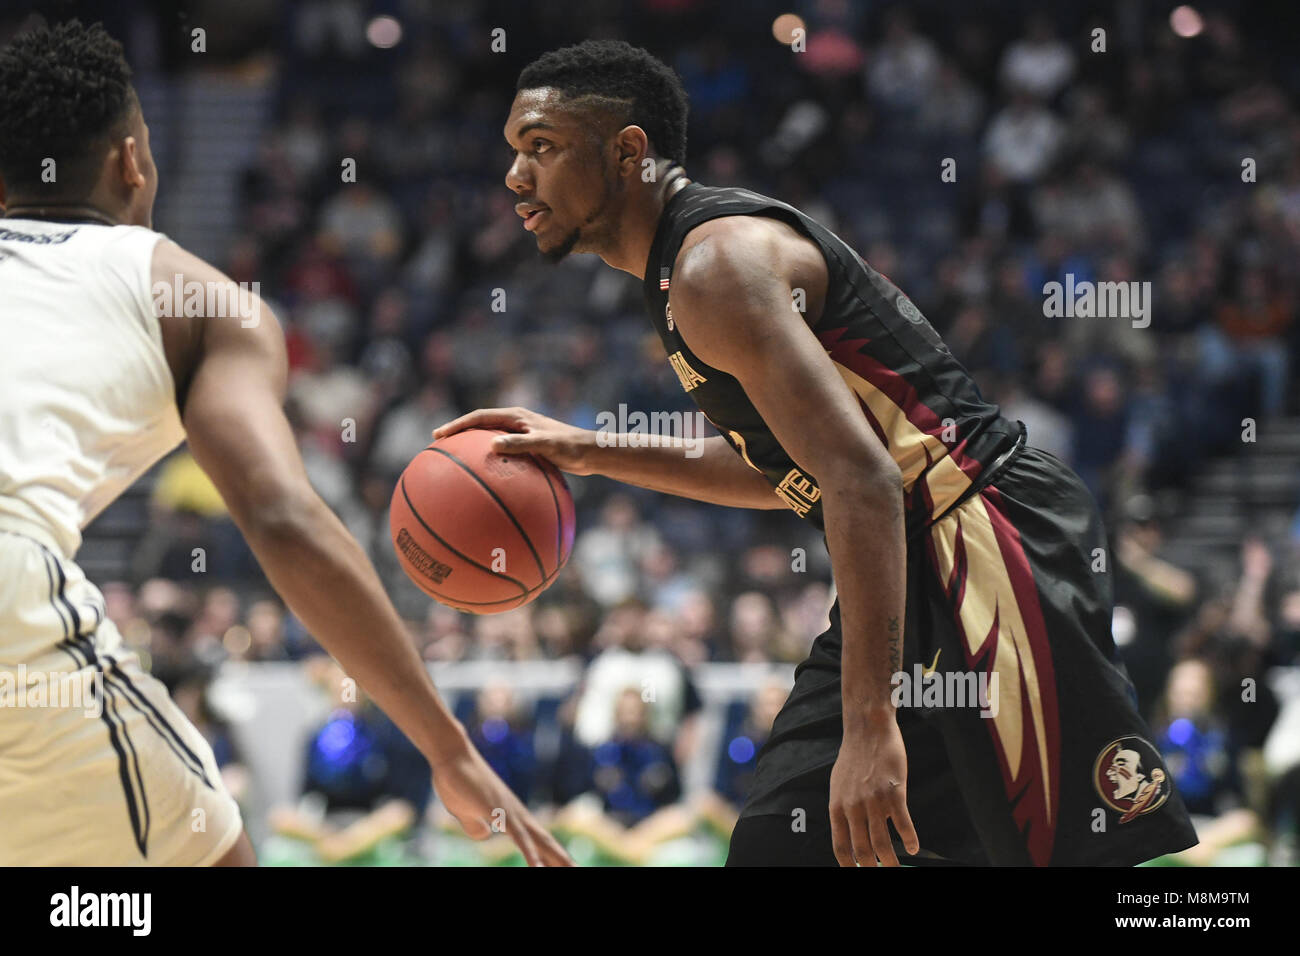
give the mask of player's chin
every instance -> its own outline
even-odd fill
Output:
[[[538,250],[545,260],[552,263],[557,263],[564,259],[574,250],[579,238],[577,230],[561,241],[553,241],[549,244],[544,244],[544,240],[539,236],[537,238]]]

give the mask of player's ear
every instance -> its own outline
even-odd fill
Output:
[[[643,129],[635,125],[630,125],[621,129],[614,138],[616,160],[621,171],[628,173],[639,173],[642,159],[649,154],[649,140]]]
[[[146,179],[142,166],[142,158],[136,136],[127,136],[121,142],[119,149],[119,172],[125,185],[135,188],[143,188],[146,184]]]

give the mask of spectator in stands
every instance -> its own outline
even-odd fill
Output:
[[[1240,370],[1258,380],[1260,414],[1267,418],[1274,417],[1283,411],[1290,375],[1290,360],[1287,339],[1295,319],[1295,301],[1277,287],[1262,267],[1247,267],[1241,271],[1235,297],[1223,303],[1218,309],[1217,326],[1207,326],[1207,346],[1224,356],[1217,361]]]
[[[1045,403],[1038,400],[1025,391],[1017,375],[989,375],[979,380],[980,389],[997,401],[1003,415],[1011,420],[1024,422],[1028,438],[1032,446],[1066,461],[1071,459],[1073,447],[1073,426],[1069,419]]]
[[[610,739],[596,746],[593,753],[595,787],[603,795],[605,811],[626,826],[641,822],[656,810],[676,800],[681,792],[676,764],[669,750],[651,736],[648,721],[649,710],[640,688],[633,687],[622,690],[615,705],[614,729]]]
[[[949,59],[940,63],[935,80],[920,106],[918,124],[921,131],[930,135],[968,139],[975,137],[984,113],[984,98],[978,88],[963,76],[958,66]]]
[[[362,176],[354,183],[349,183],[324,205],[320,211],[321,237],[326,247],[341,254],[359,275],[370,277],[394,261],[403,248],[405,227],[396,206],[389,199],[374,188],[372,179]]]
[[[902,6],[891,8],[885,17],[882,42],[873,49],[867,65],[866,83],[868,91],[875,100],[887,109],[900,112],[913,112],[927,99],[938,78],[940,64],[937,52],[932,42],[914,29],[910,15]]]
[[[730,639],[732,659],[740,663],[764,663],[771,660],[773,650],[782,643],[781,625],[771,598],[765,593],[751,591],[739,595],[732,601],[730,617]]]
[[[1114,562],[1116,606],[1132,616],[1134,626],[1131,640],[1121,644],[1119,650],[1137,692],[1142,711],[1149,720],[1154,719],[1154,710],[1164,691],[1166,677],[1172,664],[1174,638],[1194,611],[1199,586],[1194,575],[1160,556],[1164,534],[1150,496],[1135,496],[1124,503],[1124,516],[1115,536]]]
[[[513,610],[496,614],[475,616],[472,620],[472,658],[495,660],[524,661],[538,659],[542,654],[532,622],[536,607],[530,604]]]
[[[477,695],[475,712],[468,725],[470,739],[492,768],[519,798],[527,804],[535,783],[536,761],[533,738],[534,730],[530,723],[522,719],[513,690],[508,684],[498,681],[485,685]]]
[[[581,575],[588,590],[603,606],[611,607],[637,595],[637,569],[641,559],[660,544],[659,537],[652,527],[642,521],[632,498],[624,494],[610,495],[601,513],[600,523],[580,531],[576,540],[571,563]]]
[[[323,862],[338,863],[363,857],[387,839],[410,834],[426,810],[432,795],[432,776],[427,761],[387,717],[382,714],[331,659],[321,658],[307,665],[309,673],[331,702],[332,708],[326,721],[309,735],[301,793],[308,798],[295,807],[276,808],[269,817],[276,833],[308,841]]]
[[[701,700],[682,661],[661,642],[672,639],[672,628],[646,624],[647,611],[639,604],[627,604],[610,613],[594,640],[602,649],[587,668],[576,710],[575,731],[578,740],[587,747],[596,748],[614,733],[618,711],[616,705],[629,686],[638,688],[644,697],[646,726],[650,736],[663,745],[676,749],[679,759],[688,759],[693,746],[696,714],[701,707]]]
[[[1056,158],[1065,135],[1064,125],[1051,111],[1039,104],[1033,96],[1024,92],[1015,92],[1005,107],[994,116],[985,134],[983,148],[993,169],[1002,177],[1015,184],[1031,183],[1041,179]]]
[[[1073,410],[1072,416],[1075,439],[1073,466],[1103,508],[1108,504],[1109,478],[1125,449],[1128,432],[1128,411],[1124,399],[1124,388],[1118,370],[1111,364],[1099,364],[1086,373],[1083,392]]]
[[[643,864],[661,840],[665,828],[676,836],[678,815],[673,806],[682,794],[678,768],[670,751],[649,733],[648,719],[649,709],[638,686],[625,687],[614,702],[613,730],[609,738],[591,749],[590,793],[598,799],[576,799],[555,817],[554,827],[560,834],[584,836],[594,841],[606,854],[624,863]]]
[[[1146,240],[1140,209],[1134,192],[1125,182],[1092,160],[1081,158],[1073,167],[1046,181],[1035,191],[1033,203],[1039,229],[1060,239],[1080,250],[1137,256],[1144,251]]]
[[[789,694],[789,688],[784,682],[772,681],[762,686],[755,694],[740,725],[726,734],[725,744],[719,755],[714,783],[715,793],[736,811],[742,806],[748,793],[758,753],[766,742],[776,716]]]
[[[1072,77],[1076,64],[1074,53],[1066,43],[1056,36],[1055,26],[1046,12],[1036,11],[1028,17],[1025,35],[1007,47],[1001,62],[1001,79],[1008,89],[1025,93],[1042,101],[1052,100]]]
[[[1234,755],[1230,750],[1226,728],[1214,710],[1216,696],[1211,666],[1204,659],[1190,658],[1177,663],[1169,673],[1164,703],[1165,721],[1157,733],[1156,744],[1190,813],[1205,816],[1215,816],[1241,803],[1241,790]]]
[[[1260,840],[1264,835],[1264,825],[1255,810],[1242,804],[1242,784],[1238,772],[1238,755],[1233,752],[1225,726],[1214,715],[1214,697],[1212,670],[1208,662],[1193,657],[1176,664],[1170,675],[1166,705],[1171,719],[1158,737],[1157,744],[1196,825],[1199,844],[1173,857],[1191,865],[1214,866],[1226,849],[1235,845]]]
[[[446,384],[432,379],[423,382],[413,397],[388,411],[377,423],[377,436],[370,453],[371,467],[377,469],[378,473],[395,481],[416,454],[429,444],[431,433],[434,427],[457,416],[458,412],[452,404]]]
[[[210,693],[214,672],[214,668],[192,658],[188,666],[171,673],[154,673],[164,681],[173,700],[211,747],[223,781],[237,801],[244,804],[251,782],[250,772],[245,764],[229,723],[213,704]]]

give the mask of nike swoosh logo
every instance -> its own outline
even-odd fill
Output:
[[[923,671],[923,677],[927,677],[934,673],[942,649],[940,648],[936,653],[934,659],[929,667]]]

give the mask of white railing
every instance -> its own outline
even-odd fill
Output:
[[[309,734],[324,720],[332,705],[307,678],[301,664],[290,662],[225,664],[210,691],[213,704],[230,722],[232,733],[253,781],[246,803],[247,824],[258,837],[268,808],[297,801],[303,773],[303,759]],[[773,680],[793,684],[792,665],[739,664],[704,664],[689,670],[703,705],[698,717],[697,743],[690,763],[682,769],[684,789],[689,793],[711,786],[721,747],[728,707],[735,701],[750,701],[757,690]],[[464,694],[473,694],[489,683],[506,683],[514,690],[519,706],[527,713],[538,698],[566,698],[581,682],[584,664],[576,658],[556,661],[500,662],[487,660],[432,664],[429,669],[443,696],[452,704]]]

